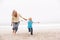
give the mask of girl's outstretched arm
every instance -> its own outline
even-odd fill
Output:
[[[34,23],[38,23],[39,24],[41,22],[32,22]]]

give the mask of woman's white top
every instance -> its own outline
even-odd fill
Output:
[[[12,16],[12,22],[18,22],[19,20],[19,15],[16,16],[18,17]]]

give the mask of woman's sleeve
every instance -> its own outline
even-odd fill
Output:
[[[19,17],[24,18],[19,14],[18,13]]]

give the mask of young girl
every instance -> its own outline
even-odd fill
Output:
[[[18,14],[16,10],[13,10],[12,17],[11,27],[12,25],[13,27],[13,34],[15,35],[18,29],[19,23],[20,23],[19,18],[20,17],[24,19],[24,20],[28,20],[24,18],[19,14]]]
[[[28,30],[31,34],[32,35],[33,35],[33,31],[32,24],[35,23],[41,23],[39,22],[33,22],[31,16],[28,20]]]

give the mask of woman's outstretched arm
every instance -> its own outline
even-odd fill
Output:
[[[19,16],[25,20],[28,20],[26,19],[19,14]]]

